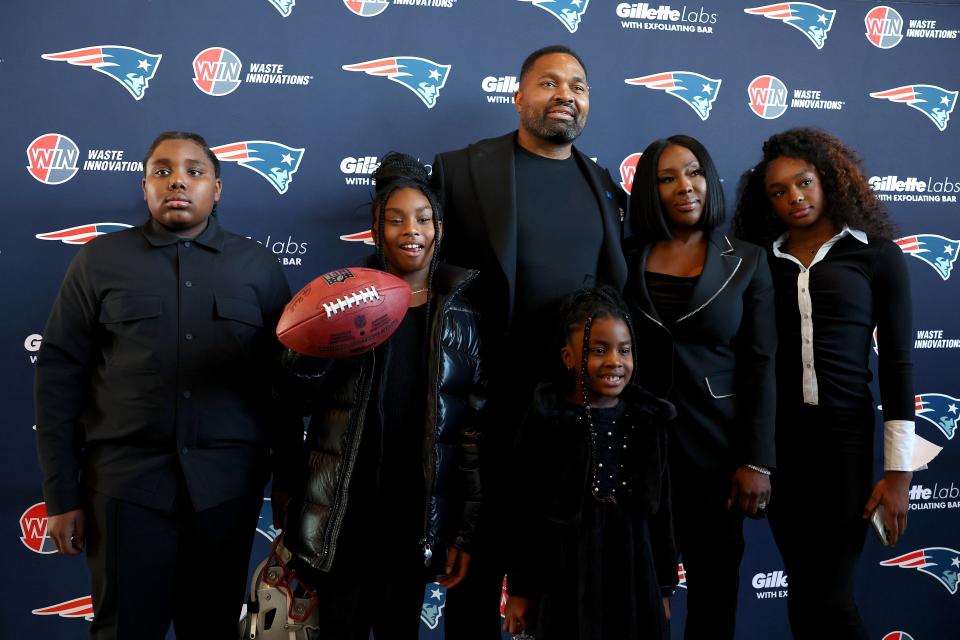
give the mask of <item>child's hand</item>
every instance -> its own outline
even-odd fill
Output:
[[[863,519],[869,519],[880,504],[883,505],[887,520],[885,524],[889,530],[890,544],[894,545],[906,530],[909,500],[908,493],[913,472],[895,471],[887,471],[884,478],[879,481],[874,488],[868,501],[863,510]]]
[[[662,598],[662,599],[666,622],[670,622],[671,618],[670,599],[668,595]]]
[[[456,547],[450,547],[447,556],[447,561],[445,569],[445,575],[439,578],[438,583],[442,586],[447,589],[453,588],[463,580],[466,576],[471,558],[470,554],[463,550]]]
[[[510,595],[508,598],[504,611],[504,619],[503,630],[508,633],[517,634],[527,632],[532,626],[534,604],[531,598]]]

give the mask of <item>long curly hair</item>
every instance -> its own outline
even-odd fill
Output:
[[[877,198],[860,168],[861,160],[856,152],[830,133],[815,128],[795,128],[771,136],[763,145],[763,158],[757,165],[743,174],[739,181],[736,211],[732,223],[733,232],[738,237],[769,249],[773,241],[787,230],[787,226],[774,213],[765,188],[766,169],[771,161],[783,156],[802,160],[814,166],[820,178],[825,200],[824,214],[840,229],[845,225],[862,230],[872,237],[888,239],[895,237],[896,231],[885,207]]]

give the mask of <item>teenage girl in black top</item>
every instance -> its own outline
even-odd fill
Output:
[[[777,360],[778,406],[777,444],[779,465],[774,480],[775,497],[770,510],[771,525],[789,576],[788,610],[794,638],[867,638],[853,598],[853,576],[864,542],[869,517],[882,506],[893,543],[906,529],[914,429],[914,394],[912,382],[910,286],[901,250],[891,241],[894,232],[883,205],[877,200],[859,168],[857,155],[831,134],[811,129],[794,129],[772,136],[763,145],[763,160],[743,177],[734,228],[738,235],[768,248],[774,281],[779,345]],[[881,401],[884,415],[884,477],[872,486],[874,427],[873,401],[868,385],[871,380],[870,355],[874,327],[877,331]]]

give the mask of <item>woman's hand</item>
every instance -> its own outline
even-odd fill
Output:
[[[735,507],[747,515],[756,518],[766,507],[770,498],[771,491],[769,474],[765,474],[744,465],[736,469],[731,481],[730,495],[727,502],[727,510]]]
[[[534,603],[531,598],[510,595],[508,598],[504,611],[504,617],[503,630],[508,633],[518,634],[526,632],[532,628]]]
[[[886,526],[889,532],[889,539],[891,546],[903,535],[907,527],[908,501],[908,492],[913,473],[908,471],[887,471],[884,478],[879,481],[874,488],[869,499],[864,508],[863,519],[869,520],[878,506],[882,505],[885,513]]]

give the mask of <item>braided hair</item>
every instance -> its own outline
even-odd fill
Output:
[[[561,344],[567,343],[576,332],[582,332],[583,343],[579,370],[576,375],[581,387],[582,401],[592,428],[591,409],[588,394],[587,365],[589,357],[590,336],[594,320],[598,318],[612,318],[622,320],[628,328],[632,345],[631,356],[636,371],[636,364],[635,336],[630,316],[625,304],[617,291],[607,286],[582,288],[570,294],[563,302],[560,309],[561,326],[559,340]],[[632,383],[634,373],[630,375]]]
[[[389,152],[383,157],[379,166],[372,174],[375,184],[375,193],[371,204],[372,228],[375,229],[376,257],[379,268],[386,271],[387,265],[384,250],[384,234],[385,218],[383,213],[389,200],[397,191],[408,188],[416,189],[426,198],[432,209],[431,218],[434,230],[433,250],[428,273],[426,311],[426,324],[427,344],[429,344],[430,318],[431,305],[433,300],[433,278],[439,259],[441,236],[442,209],[437,196],[429,185],[429,172],[415,157],[399,152]]]

